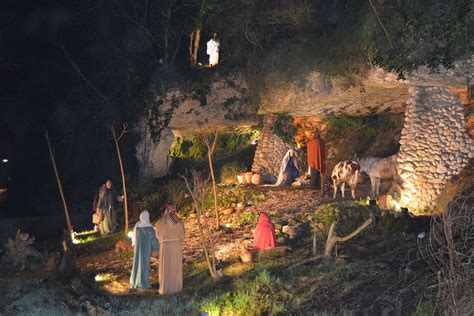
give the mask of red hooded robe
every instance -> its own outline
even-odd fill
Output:
[[[275,248],[277,244],[275,231],[274,226],[271,221],[267,213],[261,213],[258,223],[255,230],[254,237],[254,249],[257,250],[269,248]]]
[[[325,155],[325,146],[324,141],[320,138],[316,136],[311,139],[307,144],[307,153],[308,163],[309,167],[315,168],[315,169],[319,170],[320,174],[324,174],[324,167],[323,163],[324,163],[326,158]]]

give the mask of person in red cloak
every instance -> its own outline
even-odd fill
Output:
[[[259,250],[269,248],[275,248],[277,244],[275,230],[274,226],[270,219],[269,215],[264,212],[260,214],[259,220],[254,233],[254,244],[253,246],[254,250]]]
[[[308,165],[310,169],[311,181],[311,187],[317,189],[321,189],[321,180],[324,174],[324,163],[326,159],[325,146],[324,141],[320,138],[319,131],[316,130],[313,135],[311,139],[307,144],[307,153]]]

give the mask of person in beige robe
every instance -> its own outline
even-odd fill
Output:
[[[171,294],[179,292],[182,290],[183,281],[182,268],[182,243],[184,239],[185,231],[183,222],[177,217],[176,208],[169,203],[165,208],[164,214],[155,225],[156,234],[160,244],[159,265],[159,294]]]

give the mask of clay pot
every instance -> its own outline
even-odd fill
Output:
[[[246,174],[245,172],[245,177],[246,183],[251,184],[252,182],[253,173],[251,172],[247,172]]]
[[[261,177],[260,174],[253,174],[252,179],[252,184],[256,185],[260,185],[261,181]]]
[[[378,200],[378,207],[382,210],[389,210],[391,209],[392,197],[391,195],[387,194],[383,195],[380,195],[377,200]]]
[[[237,180],[239,184],[244,184],[245,180],[245,176],[244,178],[243,174],[239,174],[241,175],[237,175]]]

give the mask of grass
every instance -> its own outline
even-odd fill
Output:
[[[429,316],[434,315],[435,309],[435,307],[432,301],[430,300],[420,300],[417,306],[416,305],[416,310],[410,315],[413,316]]]
[[[109,251],[115,248],[116,242],[127,237],[123,231],[119,231],[112,234],[110,234],[94,239],[87,243],[81,243],[76,246],[77,251],[82,254]]]
[[[219,294],[213,294],[199,301],[194,301],[193,304],[199,311],[204,311],[210,315],[244,315],[251,313],[256,315],[264,313],[277,314],[285,311],[284,303],[268,299],[273,295],[278,295],[275,290],[282,286],[280,279],[272,275],[266,270],[261,270],[255,277],[251,276],[246,276],[236,279],[231,283],[235,290],[226,292]]]

